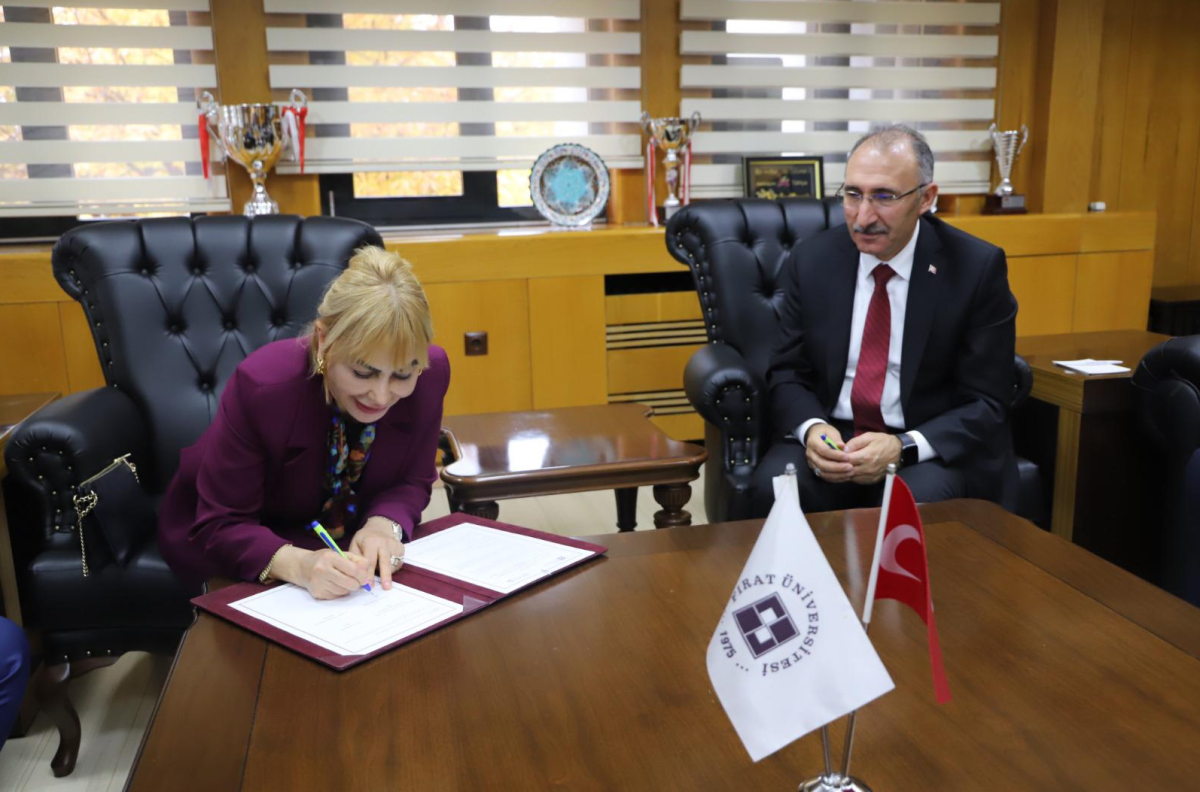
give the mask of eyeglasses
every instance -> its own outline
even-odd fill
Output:
[[[882,191],[866,194],[859,190],[842,187],[837,191],[836,196],[845,204],[851,206],[858,206],[865,199],[880,208],[887,208],[897,205],[900,200],[926,187],[929,183],[921,183],[912,189],[903,193],[898,194],[890,192]]]

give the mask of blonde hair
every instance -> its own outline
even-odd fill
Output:
[[[428,367],[428,349],[433,337],[433,327],[426,296],[409,263],[396,254],[376,246],[366,246],[357,250],[343,273],[330,284],[318,308],[318,317],[310,328],[309,356],[313,375],[319,374],[317,363],[322,344],[317,324],[324,333],[324,363],[365,360],[383,348],[391,351],[393,368],[404,371],[416,360],[418,371]],[[332,397],[326,384],[327,401]]]

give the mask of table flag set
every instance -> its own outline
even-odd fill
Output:
[[[895,687],[867,635],[875,599],[893,599],[911,607],[926,623],[935,696],[941,705],[952,698],[942,661],[931,595],[924,533],[912,494],[889,466],[861,624],[801,511],[794,466],[789,465],[786,474],[774,478],[775,502],[722,615],[707,650],[707,669],[713,688],[752,760],[757,762],[813,730],[821,729],[825,768],[820,775],[801,784],[803,792],[869,792],[869,787],[849,774],[857,709]],[[850,714],[841,772],[832,770],[828,723]]]

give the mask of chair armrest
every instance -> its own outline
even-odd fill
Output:
[[[99,388],[67,396],[46,406],[28,418],[16,429],[5,450],[6,467],[16,479],[34,493],[42,514],[42,528],[48,538],[54,531],[72,528],[75,519],[72,497],[74,487],[109,464],[115,458],[128,453],[137,464],[150,459],[149,433],[143,417],[130,396],[115,388]]]
[[[1033,372],[1027,361],[1018,353],[1014,357],[1015,370],[1014,391],[1009,407],[1014,410],[1021,406],[1028,398],[1033,384]]]
[[[726,344],[714,343],[703,346],[691,356],[684,373],[684,384],[687,397],[703,419],[720,429],[723,444],[719,452],[726,471],[745,476],[757,466],[760,456],[766,447],[766,387],[738,351]],[[709,449],[709,454],[718,453],[716,449]]]

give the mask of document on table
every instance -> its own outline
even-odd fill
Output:
[[[415,633],[463,611],[462,605],[395,583],[389,592],[376,582],[370,593],[360,588],[342,598],[331,600],[316,600],[306,589],[290,584],[281,585],[232,603],[230,607],[338,654],[347,656],[367,654]]]
[[[528,536],[467,523],[461,524],[409,543],[404,556],[405,564],[433,571],[462,581],[507,594],[592,555],[589,551]]]
[[[1123,373],[1131,371],[1128,367],[1121,366],[1122,360],[1106,360],[1080,359],[1065,361],[1051,361],[1056,365],[1081,374],[1089,375]]]

